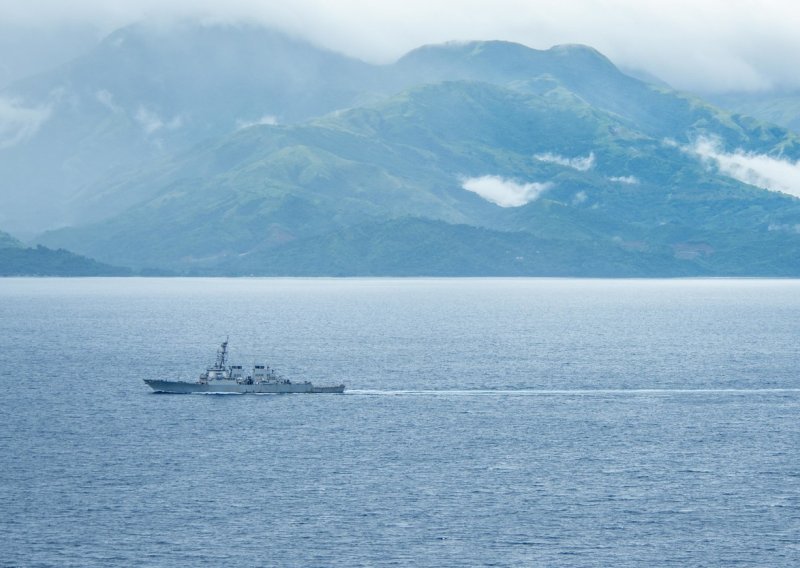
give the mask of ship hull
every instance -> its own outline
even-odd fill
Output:
[[[315,387],[310,383],[267,383],[241,384],[234,381],[215,380],[205,383],[151,379],[143,379],[156,393],[188,394],[199,393],[271,394],[305,393],[313,394],[330,393],[343,393],[345,385]]]

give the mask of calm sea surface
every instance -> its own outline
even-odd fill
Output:
[[[0,566],[798,566],[800,558],[800,281],[788,280],[325,279],[0,279]],[[348,384],[345,395],[159,395],[150,393],[142,378],[192,378],[212,362],[215,348],[229,334],[233,360],[248,366],[264,360],[292,379]]]

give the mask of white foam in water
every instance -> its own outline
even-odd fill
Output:
[[[346,390],[344,394],[357,395],[386,396],[523,396],[550,395],[656,395],[687,394],[769,394],[800,393],[800,388],[756,388],[752,389],[571,389],[567,390],[507,389],[442,390],[380,390],[360,389]]]

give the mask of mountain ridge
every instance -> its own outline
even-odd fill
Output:
[[[193,233],[197,242],[160,258],[171,268],[190,270],[197,258],[248,254],[252,247],[275,246],[345,230],[349,226],[410,215],[496,230],[525,231],[540,238],[571,240],[574,244],[593,239],[622,243],[652,240],[643,247],[670,250],[696,240],[702,243],[725,228],[725,215],[749,230],[762,230],[764,204],[783,203],[794,217],[800,212],[797,201],[716,176],[683,150],[627,130],[619,118],[584,104],[527,94],[487,83],[458,81],[423,85],[367,107],[352,109],[295,126],[256,126],[229,136],[182,166],[184,172],[201,171],[195,182],[176,176],[166,184],[166,192],[130,218],[72,233],[72,242],[52,233],[44,243],[59,243],[101,258],[130,249],[132,241],[146,245],[137,249],[145,253],[155,242],[191,244],[191,240],[181,239],[181,230]],[[487,174],[551,182],[553,186],[537,200],[519,208],[500,208],[463,188],[463,178]],[[592,166],[584,171],[560,162],[559,152],[593,158]],[[101,249],[80,249],[81,242],[93,241],[92,229],[103,234],[105,244],[119,242],[113,253]],[[224,236],[203,230],[213,210],[229,224]],[[709,205],[723,206],[714,225],[703,228]],[[722,250],[730,243],[712,239],[709,248]],[[718,274],[713,264],[697,272]],[[722,190],[728,193],[727,201],[715,197]],[[164,226],[178,231],[177,235],[164,233]],[[129,262],[142,263],[148,258],[129,258]],[[119,234],[120,227],[128,227],[127,237]],[[664,186],[678,193],[663,195]],[[694,187],[681,189],[688,179]]]
[[[51,71],[0,90],[0,98],[15,101],[14,111],[29,117],[29,123],[18,132],[17,142],[0,149],[0,168],[7,173],[0,181],[0,224],[23,234],[99,219],[96,212],[82,205],[83,199],[115,180],[201,143],[257,123],[293,124],[347,108],[361,107],[426,82],[480,80],[534,94],[561,89],[593,106],[627,117],[628,125],[647,134],[683,139],[686,124],[676,126],[664,112],[653,112],[666,104],[679,105],[671,114],[689,114],[694,101],[667,94],[625,74],[592,47],[568,45],[539,50],[510,42],[484,41],[429,46],[413,50],[390,65],[371,65],[272,30],[253,26],[182,26],[166,28],[141,24],[115,31],[87,55]],[[727,117],[730,133],[747,151],[749,137],[740,133],[741,127]],[[22,187],[38,202],[35,207],[14,188]],[[442,69],[430,62],[441,58],[445,53],[450,64]],[[800,158],[800,148],[790,147],[783,154]],[[702,119],[713,121],[716,114],[708,111]],[[124,203],[131,204],[138,196],[130,196]]]
[[[452,227],[465,226],[563,243],[585,252],[590,241],[611,256],[638,250],[692,263],[697,274],[739,273],[724,252],[739,244],[761,243],[766,264],[777,273],[799,269],[780,250],[795,251],[799,209],[797,199],[744,184],[713,156],[756,155],[795,160],[800,158],[800,139],[787,130],[711,106],[699,98],[631,78],[593,48],[571,44],[538,51],[512,42],[484,41],[422,46],[386,66],[369,65],[269,31],[188,27],[173,37],[145,28],[123,30],[107,38],[93,56],[104,63],[118,61],[123,65],[101,83],[94,77],[104,66],[84,59],[87,86],[69,90],[75,112],[58,107],[26,143],[32,153],[43,135],[63,153],[43,153],[73,173],[58,182],[52,210],[69,209],[59,224],[75,226],[46,232],[38,242],[137,267],[154,265],[175,271],[218,270],[209,264],[218,261],[237,273],[233,260],[325,237],[341,240],[353,226],[381,232],[395,220],[409,217],[444,223],[435,230],[444,240],[477,234]],[[636,273],[650,265],[644,256],[621,254],[630,265],[619,273]],[[22,147],[0,150],[0,166],[15,156],[31,167],[35,152],[25,161]],[[402,225],[408,239],[427,238],[420,226]],[[209,70],[201,77],[197,62],[181,63],[202,53]],[[77,182],[96,160],[101,162],[92,178]],[[63,172],[56,168],[37,179],[58,178]],[[73,149],[67,141],[78,134],[85,139]],[[678,263],[671,268],[680,275],[686,265]],[[714,148],[702,155],[698,143]],[[197,80],[196,90],[180,88]]]

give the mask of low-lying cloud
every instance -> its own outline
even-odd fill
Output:
[[[731,153],[724,151],[719,141],[708,138],[700,138],[687,150],[698,156],[707,163],[715,166],[721,173],[748,184],[772,191],[780,192],[795,196],[800,198],[800,161],[793,161],[745,151],[739,149]]]
[[[477,194],[484,199],[502,207],[520,207],[538,199],[543,193],[554,185],[548,182],[543,183],[535,182],[521,182],[493,175],[462,179],[462,188],[466,190]]]
[[[571,158],[552,153],[544,153],[536,154],[533,156],[536,160],[560,165],[572,168],[579,171],[587,171],[593,168],[595,161],[595,156],[592,151],[588,156],[582,157],[573,157]]]
[[[17,100],[0,98],[0,149],[15,146],[33,137],[43,124],[49,119],[52,110],[51,106],[26,107]]]
[[[637,177],[629,175],[630,176],[612,176],[607,178],[610,182],[620,183],[630,185],[636,185],[640,183],[640,181]]]
[[[265,125],[276,125],[278,122],[277,117],[273,115],[265,115],[260,118],[252,121],[238,120],[236,124],[237,131],[238,130],[254,126]]]
[[[160,131],[169,130],[175,130],[181,128],[184,124],[183,118],[179,113],[170,119],[165,119],[157,112],[142,104],[129,111],[117,102],[113,94],[109,91],[105,89],[99,89],[94,95],[97,101],[114,114],[123,114],[133,118],[138,124],[147,136],[155,134]]]
[[[162,129],[173,130],[180,128],[183,122],[179,115],[166,122],[155,112],[143,106],[139,106],[134,117],[148,136]]]

